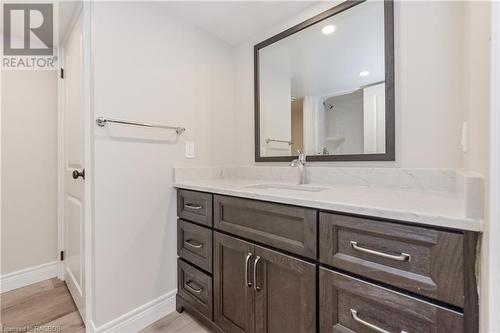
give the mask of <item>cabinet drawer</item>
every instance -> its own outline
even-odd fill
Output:
[[[420,227],[416,227],[362,218],[325,213],[320,213],[320,261],[328,265],[426,296],[454,305],[462,307],[464,303],[464,290],[463,235],[458,233],[439,231]]]
[[[193,222],[198,223],[203,225],[212,226],[212,194],[192,191],[178,189],[177,200],[177,211],[178,217]]]
[[[212,271],[212,230],[179,219],[177,224],[178,236],[177,242],[178,248],[178,255],[182,258],[199,267],[211,273]]]
[[[463,315],[457,312],[402,294],[335,272],[320,268],[319,280],[320,284],[320,332],[347,332],[370,333],[374,332],[445,333],[463,333]]]
[[[192,266],[180,259],[177,260],[178,269],[178,294],[187,302],[208,318],[213,319],[213,312],[212,301],[213,297],[212,290],[212,278],[208,275]]]
[[[316,223],[317,210],[311,209],[239,198],[214,195],[214,227],[221,230],[292,253],[315,259],[317,256],[316,243],[317,221]]]

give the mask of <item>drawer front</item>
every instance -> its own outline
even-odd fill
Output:
[[[372,220],[365,218],[352,217],[327,213],[320,213],[320,261],[325,264],[429,297],[454,305],[462,307],[464,303],[464,291],[463,234],[448,232]]]
[[[182,258],[199,267],[211,273],[212,273],[212,230],[179,219],[177,226],[178,234],[177,243],[178,255]]]
[[[177,202],[177,211],[178,217],[192,222],[198,223],[203,225],[212,226],[212,194],[192,191],[178,189]]]
[[[316,219],[317,210],[304,208],[224,196],[214,195],[214,227],[221,230],[292,253],[315,259],[317,258],[316,241],[317,223]]]
[[[376,332],[441,333],[463,333],[463,314],[422,301],[345,275],[322,268],[320,268],[319,278],[320,288],[320,332],[347,332],[370,333]]]
[[[178,269],[178,292],[186,302],[187,302],[208,318],[213,319],[213,308],[212,278],[208,275],[180,259],[177,260]]]

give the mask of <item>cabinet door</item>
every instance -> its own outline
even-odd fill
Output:
[[[276,333],[311,332],[316,332],[316,265],[255,245],[255,256],[254,260],[255,278],[254,286],[255,292],[255,314],[256,332]]]
[[[253,245],[251,244],[223,234],[214,232],[214,322],[226,332],[231,333],[254,332],[254,292],[252,282]]]

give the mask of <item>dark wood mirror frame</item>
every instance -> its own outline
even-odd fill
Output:
[[[395,161],[395,100],[394,77],[394,4],[393,0],[384,0],[384,27],[385,71],[385,104],[386,140],[386,152],[379,154],[356,154],[334,155],[307,155],[307,161]],[[348,0],[334,7],[280,33],[259,43],[254,46],[254,85],[255,129],[255,162],[284,162],[291,161],[298,156],[272,156],[266,157],[260,156],[260,100],[259,95],[260,91],[259,80],[259,50],[278,41],[298,32],[330,17],[340,13],[364,2],[366,0]]]

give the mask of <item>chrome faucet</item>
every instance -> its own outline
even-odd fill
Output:
[[[302,151],[298,150],[298,158],[293,160],[290,165],[292,167],[298,167],[299,173],[299,185],[305,184],[306,175],[306,171],[305,167],[306,163],[306,156]]]

